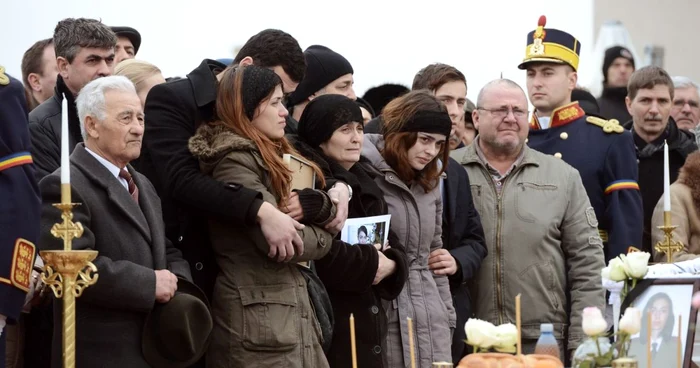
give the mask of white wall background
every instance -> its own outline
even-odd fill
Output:
[[[140,30],[143,41],[137,57],[151,62],[160,67],[166,76],[184,75],[197,66],[203,58],[233,57],[234,48],[243,44],[252,35],[265,28],[279,28],[293,35],[304,49],[313,44],[325,45],[344,55],[352,64],[355,70],[356,91],[360,96],[369,88],[387,82],[397,82],[410,86],[414,75],[421,68],[433,62],[443,62],[459,68],[467,76],[469,97],[475,99],[481,86],[502,75],[523,84],[526,75],[516,67],[525,55],[526,34],[535,28],[540,15],[545,14],[549,20],[546,26],[566,30],[578,38],[582,45],[580,83],[591,78],[584,73],[593,45],[593,0],[495,0],[485,1],[463,0],[415,0],[412,4],[405,0],[357,0],[353,1],[289,0],[238,1],[146,0],[94,1],[90,0],[2,0],[4,18],[0,23],[0,64],[19,78],[22,53],[37,40],[51,37],[57,21],[69,17],[85,17],[100,18],[108,25],[128,25]]]

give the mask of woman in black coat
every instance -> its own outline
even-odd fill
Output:
[[[317,274],[324,284],[331,299],[335,322],[331,347],[327,357],[331,367],[351,367],[349,316],[354,314],[358,367],[387,367],[382,345],[387,333],[387,320],[380,299],[393,300],[399,295],[407,278],[407,265],[405,251],[395,235],[390,231],[388,245],[382,246],[383,250],[378,250],[376,246],[359,244],[352,245],[336,240],[329,254],[322,259],[315,262]],[[328,185],[333,185],[339,181],[348,184],[352,189],[348,218],[368,217],[388,214],[388,208],[381,191],[365,168],[368,163],[360,159],[363,137],[363,123],[361,110],[355,102],[342,95],[324,95],[316,98],[307,105],[300,119],[295,147],[306,158],[316,163],[323,171]]]

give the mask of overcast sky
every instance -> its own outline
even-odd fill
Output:
[[[475,100],[479,87],[501,75],[522,84],[526,75],[516,67],[525,55],[526,34],[536,27],[539,16],[544,13],[548,18],[547,27],[558,28],[573,34],[583,44],[579,82],[585,85],[598,70],[589,70],[592,64],[593,40],[593,0],[519,0],[462,1],[415,0],[411,6],[407,0],[357,0],[353,1],[279,0],[256,1],[130,0],[107,1],[77,0],[5,0],[5,18],[0,24],[2,51],[0,65],[4,65],[9,73],[21,79],[20,65],[22,54],[34,41],[51,37],[56,23],[65,17],[84,17],[101,18],[107,25],[130,26],[140,31],[143,41],[137,57],[153,63],[160,67],[166,76],[183,76],[193,69],[205,58],[233,57],[233,50],[243,44],[252,35],[266,28],[279,28],[293,35],[304,49],[313,44],[325,45],[345,56],[354,67],[356,93],[361,96],[368,88],[387,82],[397,82],[410,86],[414,75],[421,68],[433,62],[443,62],[459,68],[467,76],[469,97]]]

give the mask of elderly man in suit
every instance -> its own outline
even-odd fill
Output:
[[[124,77],[112,76],[94,80],[83,88],[77,100],[77,107],[84,143],[77,144],[70,158],[72,201],[82,204],[73,209],[74,221],[81,223],[84,228],[83,236],[73,240],[73,250],[96,250],[100,253],[94,262],[100,277],[96,284],[86,289],[76,303],[76,366],[81,367],[151,367],[142,355],[143,324],[148,314],[157,303],[166,303],[176,294],[178,277],[191,280],[188,264],[165,237],[160,201],[151,183],[128,164],[140,155],[144,126],[144,116],[138,96],[132,83]],[[51,205],[60,201],[60,169],[40,181],[43,204],[39,249],[62,249],[62,241],[53,237],[49,230],[60,218],[60,212]],[[61,303],[54,303],[53,367],[60,367],[61,351]]]

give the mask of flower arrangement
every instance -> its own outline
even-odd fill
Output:
[[[491,348],[498,352],[505,353],[516,353],[516,348],[518,333],[516,326],[511,323],[504,324],[497,326],[482,320],[471,318],[465,323],[465,330],[467,337],[466,343],[474,347],[474,353],[489,352]]]
[[[577,349],[574,354],[574,367],[579,368],[590,368],[611,366],[613,360],[628,356],[631,338],[632,335],[639,333],[641,326],[641,311],[633,307],[627,308],[619,323],[619,330],[615,335],[619,336],[616,342],[612,345],[606,334],[608,326],[600,310],[596,307],[590,307],[584,309],[582,316],[582,328],[584,332],[588,337]]]
[[[634,252],[626,255],[622,254],[617,257],[610,260],[608,266],[601,270],[601,275],[604,281],[605,279],[617,282],[624,281],[623,289],[620,296],[623,300],[629,291],[636,286],[637,280],[644,278],[648,270],[648,262],[651,255],[647,252]]]

